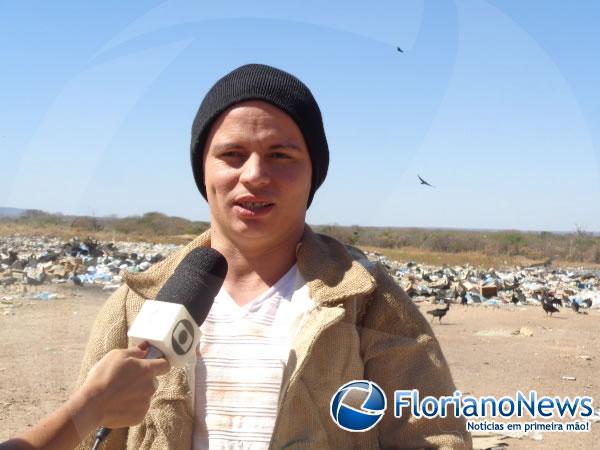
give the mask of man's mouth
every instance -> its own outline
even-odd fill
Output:
[[[273,205],[273,203],[267,202],[236,202],[236,205],[240,206],[248,210],[253,211],[259,211]]]

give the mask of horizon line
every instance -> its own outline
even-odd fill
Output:
[[[347,227],[378,228],[411,229],[447,231],[463,231],[486,232],[503,232],[542,233],[544,232],[556,234],[576,234],[578,231],[578,224],[574,224],[574,229],[568,230],[532,229],[506,228],[480,228],[464,227],[442,226],[425,226],[403,225],[375,225],[345,224],[335,223],[317,223],[308,225],[323,227],[328,226]],[[0,212],[3,210],[12,210],[21,213],[28,211],[40,211],[47,214],[68,216],[75,217],[90,217],[102,219],[122,219],[132,217],[140,217],[146,214],[152,213],[156,213],[164,215],[168,217],[179,218],[193,222],[201,222],[210,223],[210,220],[196,219],[192,219],[187,217],[171,215],[163,212],[154,210],[142,213],[122,216],[117,214],[110,214],[99,216],[95,215],[77,214],[71,214],[60,212],[50,212],[36,208],[26,208],[7,206],[0,206]],[[600,236],[600,230],[588,230],[582,227],[581,231],[596,236]],[[0,218],[16,218],[13,216],[0,214]]]

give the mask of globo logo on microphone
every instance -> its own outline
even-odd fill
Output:
[[[152,301],[145,301],[128,332],[131,345],[137,345],[144,341],[159,350],[173,367],[184,367],[195,355],[195,348],[198,343],[200,333],[193,318],[182,304],[154,300]]]
[[[171,343],[174,351],[179,355],[184,355],[189,352],[193,344],[194,340],[194,327],[192,323],[187,319],[183,319],[178,322],[175,326],[173,330]]]

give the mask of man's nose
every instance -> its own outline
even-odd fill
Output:
[[[261,185],[269,183],[270,178],[268,165],[266,160],[257,153],[252,153],[243,164],[242,168],[242,172],[240,176],[240,181],[243,183],[255,185]]]

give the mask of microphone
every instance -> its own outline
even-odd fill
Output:
[[[214,249],[202,247],[193,250],[184,258],[159,292],[155,300],[144,303],[127,334],[134,346],[146,341],[151,347],[147,358],[165,357],[173,367],[184,367],[191,356],[195,355],[195,348],[199,338],[198,328],[206,318],[217,294],[221,288],[227,271],[227,263],[224,257]]]
[[[195,349],[199,340],[199,327],[205,320],[212,306],[215,297],[221,288],[227,271],[227,263],[223,255],[211,248],[200,247],[193,250],[184,257],[171,276],[159,291],[155,300],[145,301],[127,334],[134,346],[146,342],[150,345],[146,359],[166,358],[173,367],[184,367],[195,354]],[[110,434],[111,429],[103,427],[98,429],[92,450],[98,449],[99,444]]]

